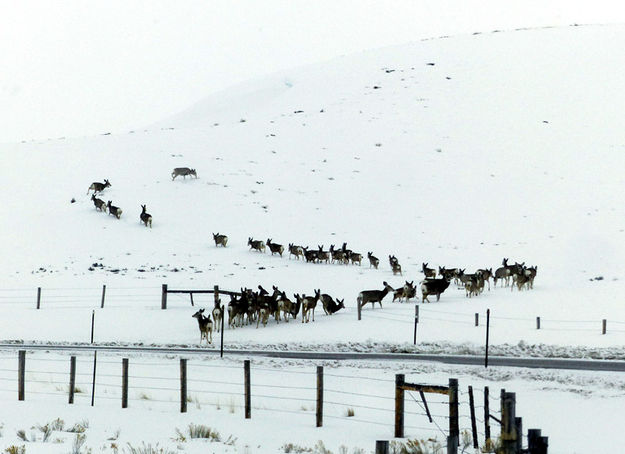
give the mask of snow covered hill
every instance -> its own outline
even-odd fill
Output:
[[[141,299],[119,296],[121,315],[102,312],[101,319],[111,318],[101,342],[196,343],[188,301],[180,298],[171,312],[150,311],[154,323],[142,328],[133,321],[160,304],[160,284],[167,283],[172,288],[238,288],[276,285],[288,292],[312,294],[314,288],[346,300],[347,310],[331,318],[319,314],[314,326],[269,326],[265,330],[243,329],[230,334],[232,343],[279,343],[287,337],[305,345],[363,342],[410,343],[413,306],[387,303],[382,311],[365,308],[365,322],[355,323],[355,300],[359,291],[422,281],[421,264],[474,269],[499,267],[503,258],[538,266],[535,290],[520,293],[498,288],[471,299],[452,285],[439,302],[424,306],[420,339],[460,351],[482,343],[483,331],[472,329],[474,313],[494,312],[493,344],[536,344],[615,348],[625,343],[625,332],[611,322],[608,336],[600,333],[601,319],[623,323],[625,220],[623,173],[625,84],[618,48],[625,35],[623,26],[585,26],[444,37],[353,55],[239,85],[201,101],[187,111],[150,127],[119,135],[2,145],[1,152],[0,234],[4,241],[2,299],[29,310],[36,286],[61,306],[64,296],[74,302],[62,317],[82,321],[99,302],[99,288],[144,288]],[[379,271],[364,265],[310,264],[248,250],[248,237],[323,248],[344,243],[365,255],[370,251],[382,260]],[[3,339],[82,341],[85,335],[50,323],[50,312],[29,313],[34,331],[14,322],[3,331]],[[107,178],[113,184],[100,197],[124,209],[120,220],[96,211],[86,191],[91,183]],[[170,179],[173,167],[197,168],[198,178]],[[142,203],[153,216],[153,229],[147,229],[138,221]],[[392,254],[401,262],[404,276],[393,276],[386,259]],[[228,234],[228,248],[215,248],[212,232]],[[554,322],[535,330],[535,316]],[[12,308],[3,312],[4,319],[23,316]]]

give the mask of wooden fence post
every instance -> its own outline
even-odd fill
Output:
[[[479,447],[476,421],[475,410],[473,390],[472,386],[468,386],[469,397],[470,413],[471,419],[471,423],[473,438],[473,446],[476,450]]]
[[[475,326],[478,327],[479,325],[479,313],[475,313]]]
[[[541,321],[540,317],[536,317],[536,329],[539,330],[541,329]]]
[[[403,386],[405,382],[405,374],[396,374],[395,385],[395,432],[394,434],[395,438],[404,438],[404,391]]]
[[[167,293],[168,285],[166,284],[162,284],[162,290],[161,309],[165,310],[166,308],[167,310]]]
[[[18,353],[18,401],[25,401],[25,369],[26,351],[21,349]]]
[[[361,303],[357,300],[357,307],[358,321],[362,320],[361,319],[362,307]]]
[[[504,392],[502,400],[502,411],[501,428],[502,454],[516,454],[517,438],[518,434],[516,432],[515,417],[515,393]]]
[[[69,391],[69,404],[73,404],[74,402],[75,385],[76,367],[76,356],[71,356],[70,359],[70,368]]]
[[[489,400],[489,387],[485,385],[484,390],[484,414],[485,436],[485,442],[486,446],[489,446],[491,441],[490,421]]]
[[[187,359],[180,358],[180,413],[187,413]]]
[[[547,454],[548,444],[548,437],[541,437],[541,429],[529,429],[528,432],[528,450],[527,450],[529,454]]]
[[[450,419],[449,424],[449,433],[447,451],[449,453],[456,453],[459,445],[459,423],[458,380],[454,378],[449,378],[449,415]]]
[[[604,319],[602,321],[602,334],[605,335],[607,331],[607,321],[608,320]]]
[[[316,427],[322,427],[323,423],[323,390],[324,386],[323,383],[324,379],[323,370],[323,366],[317,366],[317,392],[316,415]]]
[[[490,309],[487,309],[486,333],[485,357],[485,368],[489,367],[488,366],[488,359],[489,339],[490,318]]]
[[[41,287],[38,287],[37,294],[37,300],[36,307],[39,311],[40,308],[41,296]]]
[[[92,309],[91,327],[91,336],[90,338],[91,342],[89,343],[93,344],[94,338],[94,327],[95,311],[93,310]]]
[[[251,419],[251,379],[250,364],[250,360],[244,360],[244,386],[245,398],[244,396],[245,402],[245,419]]]
[[[389,443],[388,441],[376,440],[375,454],[388,454],[389,452]]]
[[[106,285],[103,285],[102,291],[101,304],[101,308],[104,308],[105,299],[106,289]]]
[[[521,453],[522,451],[523,433],[522,422],[522,418],[520,417],[515,417],[514,423],[515,421],[516,439],[516,444],[515,449],[516,447],[516,453]]]
[[[128,358],[123,358],[122,361],[122,408],[128,408],[128,382],[129,362]]]

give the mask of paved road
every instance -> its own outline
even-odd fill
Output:
[[[454,365],[470,365],[484,367],[484,358],[476,356],[423,354],[389,353],[314,352],[298,351],[231,350],[224,350],[224,356],[257,356],[290,359],[295,359],[353,361],[365,360],[415,362],[437,362]],[[489,367],[501,366],[508,367],[572,370],[625,372],[625,361],[615,360],[592,360],[548,358],[526,358],[489,356]],[[219,349],[197,348],[123,346],[73,345],[19,344],[0,344],[0,350],[35,350],[58,351],[102,351],[124,353],[147,353],[189,355],[220,355]]]

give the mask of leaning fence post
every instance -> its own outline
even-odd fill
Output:
[[[459,419],[458,396],[458,380],[454,378],[449,378],[449,426],[448,449],[448,453],[451,452],[456,453],[459,445]]]
[[[106,289],[106,285],[103,285],[102,291],[101,304],[101,308],[104,308],[105,299]]]
[[[250,360],[244,360],[244,381],[245,403],[245,419],[251,419],[251,381],[250,364]]]
[[[26,351],[21,349],[18,353],[18,401],[25,401],[25,369]]]
[[[317,366],[317,393],[316,416],[316,427],[322,427],[323,423],[323,387],[324,389],[323,380],[324,379],[323,372],[323,366]]]
[[[187,413],[187,359],[181,358],[180,361],[180,413]]]
[[[395,438],[404,438],[404,391],[403,387],[405,382],[405,374],[396,374],[395,385]]]
[[[37,299],[36,308],[39,309],[40,309],[41,295],[41,287],[38,287],[37,294]]]
[[[122,361],[122,408],[128,408],[128,382],[129,362],[128,358],[123,358]]]
[[[95,399],[96,381],[96,377],[97,357],[97,349],[96,351],[95,349],[94,354],[93,368],[92,383],[91,405],[93,408]]]
[[[70,359],[70,369],[69,392],[69,404],[73,404],[74,402],[75,385],[76,367],[76,356],[71,356]]]
[[[472,386],[468,386],[469,399],[470,409],[471,423],[473,438],[473,446],[476,450],[479,447],[476,421],[475,410],[473,390]]]
[[[168,285],[166,284],[162,284],[162,290],[161,309],[165,310],[166,308],[167,310],[167,293]]]

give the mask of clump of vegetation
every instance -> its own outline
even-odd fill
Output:
[[[68,429],[67,428],[67,432],[80,434],[85,432],[88,427],[89,429],[89,424],[88,420],[83,420],[83,421],[73,424],[75,425]]]
[[[72,448],[70,454],[91,454],[91,449],[89,448],[83,449],[84,444],[86,441],[86,435],[83,433],[76,433],[74,440],[72,444]]]
[[[405,442],[393,441],[389,444],[390,452],[392,454],[444,454],[443,445],[435,439],[422,440],[416,439],[411,440],[406,440]]]
[[[355,412],[353,408],[348,408],[346,414],[347,417],[353,417],[355,414]]]
[[[176,452],[166,448],[160,447],[157,442],[153,447],[149,442],[146,446],[145,442],[142,442],[142,445],[138,447],[135,447],[128,443],[128,447],[123,450],[124,454],[176,454]]]
[[[312,452],[312,448],[303,447],[292,443],[288,443],[288,444],[283,445],[281,449],[286,453],[297,453]]]
[[[4,450],[4,453],[9,454],[25,454],[26,450],[25,445],[19,446],[12,445],[10,446]]]
[[[216,431],[207,426],[200,424],[195,424],[191,423],[188,428],[187,432],[187,436],[178,429],[176,429],[177,437],[173,440],[181,442],[186,442],[187,438],[196,439],[207,439],[212,442],[216,442],[221,441],[220,433]],[[229,440],[232,438],[231,436]]]
[[[27,435],[26,434],[25,430],[21,429],[19,430],[17,430],[16,433],[17,437],[23,441],[24,441],[28,442],[29,440]]]

